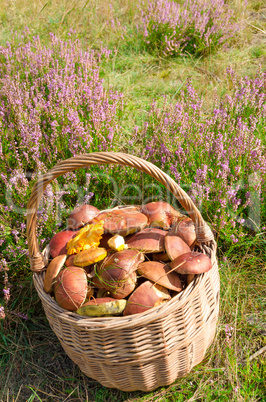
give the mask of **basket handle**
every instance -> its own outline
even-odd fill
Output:
[[[143,171],[162,184],[175,196],[182,206],[188,213],[195,224],[197,240],[198,243],[206,243],[214,241],[213,233],[209,227],[204,221],[199,211],[194,204],[191,199],[181,187],[168,175],[152,163],[135,156],[123,153],[107,152],[96,152],[92,153],[79,155],[65,160],[58,163],[50,170],[38,179],[33,188],[27,207],[27,237],[31,270],[35,272],[40,272],[45,268],[45,264],[37,242],[36,227],[37,213],[40,201],[47,186],[50,182],[61,175],[79,168],[100,164],[114,164],[133,167]]]

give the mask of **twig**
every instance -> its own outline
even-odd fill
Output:
[[[242,367],[246,365],[248,361],[249,362],[251,361],[263,353],[266,352],[266,346],[263,347],[258,350],[258,351],[253,354],[246,360],[244,360],[241,364],[240,362],[240,366],[242,366]]]
[[[266,31],[252,24],[247,22],[247,24],[258,30],[264,34],[265,35],[266,35]]]
[[[248,361],[250,361],[254,359],[261,354],[265,352],[266,352],[266,346],[265,346],[261,348],[256,352],[248,358]]]

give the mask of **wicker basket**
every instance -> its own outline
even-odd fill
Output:
[[[158,387],[169,385],[179,377],[185,376],[196,365],[201,362],[214,337],[219,309],[219,277],[216,256],[216,245],[211,230],[203,220],[201,214],[184,191],[166,174],[154,165],[137,157],[121,153],[98,152],[74,157],[59,163],[39,179],[35,185],[28,204],[27,229],[31,268],[34,273],[34,284],[41,300],[49,323],[67,354],[87,376],[97,380],[106,387],[117,388],[124,391],[150,391]],[[148,174],[164,185],[177,199],[195,223],[197,238],[197,249],[211,257],[213,268],[208,272],[197,276],[186,289],[166,303],[140,314],[123,317],[85,318],[61,308],[50,295],[46,294],[43,287],[45,272],[44,258],[38,247],[36,235],[36,221],[38,206],[47,185],[55,178],[70,171],[95,164],[116,164],[134,167]]]

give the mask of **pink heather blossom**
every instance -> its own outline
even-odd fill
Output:
[[[237,79],[231,69],[227,73],[234,77],[234,84],[230,97],[226,95],[216,102],[206,116],[201,99],[192,86],[189,80],[175,105],[165,99],[163,106],[158,106],[156,102],[152,102],[147,119],[142,128],[138,130],[138,136],[132,144],[139,148],[138,144],[142,141],[142,148],[139,155],[168,171],[179,184],[187,186],[189,194],[196,204],[221,233],[227,233],[226,238],[231,237],[232,243],[238,243],[245,226],[253,224],[248,218],[253,207],[254,197],[258,198],[262,206],[266,201],[265,197],[266,191],[266,158],[263,145],[257,135],[263,136],[265,125],[266,109],[258,106],[266,100],[265,88],[266,82],[266,73],[259,70],[253,79],[243,78]],[[254,224],[253,229],[257,231],[259,227]]]
[[[160,0],[149,2],[147,9],[144,2],[140,0],[139,5],[142,17],[142,25],[137,27],[138,31],[142,33],[147,44],[152,47],[160,49],[164,56],[179,54],[183,54],[187,52],[199,54],[207,53],[210,49],[226,44],[231,37],[240,29],[240,24],[236,22],[236,18],[232,9],[228,6],[224,0],[185,0],[185,2],[180,4],[174,1]]]
[[[225,326],[226,341],[230,346],[231,344],[231,339],[232,335],[233,327],[232,327],[227,324]]]
[[[70,35],[70,39],[63,41],[51,33],[49,40],[45,46],[38,36],[32,38],[26,31],[20,36],[18,46],[15,40],[0,47],[0,118],[2,130],[0,134],[0,184],[3,194],[7,194],[7,205],[3,205],[2,211],[6,214],[11,212],[15,216],[26,216],[26,208],[33,182],[42,174],[61,160],[83,153],[97,151],[112,151],[120,131],[120,115],[123,109],[123,95],[112,88],[108,88],[100,75],[102,64],[110,58],[111,51],[103,46],[99,50],[83,49],[79,41]],[[71,172],[64,177],[66,188],[62,188],[61,182],[57,180],[47,187],[38,210],[38,220],[37,235],[39,239],[45,238],[44,233],[54,217],[61,220],[63,212],[67,214],[66,195],[74,192],[77,187],[82,188],[80,173]],[[11,234],[17,247],[11,244],[4,249],[8,259],[12,261],[26,253],[22,243],[26,244],[24,236],[26,225],[18,221],[17,226],[12,228]],[[91,189],[85,188],[81,195],[88,200],[93,196]],[[0,245],[4,244],[4,239],[0,239]]]

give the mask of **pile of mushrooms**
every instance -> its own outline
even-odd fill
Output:
[[[196,242],[195,228],[191,219],[181,214],[166,202],[159,201],[149,203],[143,206],[133,206],[101,212],[96,208],[90,205],[83,205],[73,210],[68,219],[68,228],[54,235],[49,244],[50,260],[45,274],[44,285],[44,290],[51,295],[62,308],[75,312],[83,316],[105,316],[128,315],[140,313],[166,302],[176,295],[192,282],[195,275],[206,272],[211,269],[212,265],[210,258],[204,254],[192,250]]]

